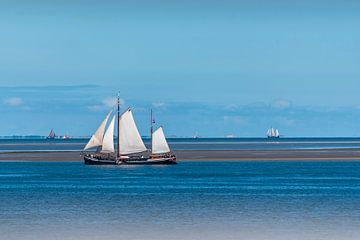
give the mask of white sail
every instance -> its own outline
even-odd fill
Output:
[[[267,136],[271,136],[271,129],[268,129],[267,134]]]
[[[152,133],[152,154],[160,154],[169,153],[170,151],[170,149],[166,140],[162,126]]]
[[[272,137],[275,136],[275,129],[273,127],[271,130],[271,135]]]
[[[128,109],[120,118],[120,124],[118,136],[119,136],[120,146],[120,153],[121,155],[125,155],[147,151],[147,150],[143,142],[138,130],[135,122],[133,116],[131,109]]]
[[[275,131],[275,137],[279,137],[280,135],[279,130],[277,128]]]
[[[101,146],[103,142],[104,131],[109,117],[111,113],[111,110],[107,115],[106,117],[100,125],[96,132],[95,133],[91,138],[87,144],[84,149],[84,151],[88,149]]]
[[[115,121],[115,117],[114,115],[105,134],[103,140],[102,148],[101,152],[108,153],[114,153],[114,135]]]

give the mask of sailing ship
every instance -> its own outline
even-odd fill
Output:
[[[199,139],[200,138],[198,134],[198,132],[196,132],[193,136],[192,138],[195,139]]]
[[[57,137],[54,131],[53,130],[52,128],[48,136],[47,135],[47,139],[55,139]]]
[[[271,127],[272,128],[268,129],[267,133],[267,137],[271,139],[278,138],[280,138],[280,134],[278,129],[275,129]]]
[[[60,138],[63,140],[68,140],[72,138],[67,134],[66,134]]]
[[[97,130],[91,138],[85,147],[82,154],[83,155],[85,164],[94,165],[104,165],[125,164],[129,165],[160,164],[176,164],[176,156],[172,154],[165,137],[162,126],[153,132],[153,126],[152,111],[151,114],[151,152],[147,149],[139,133],[130,107],[120,115],[120,101],[118,96],[117,111],[117,115],[113,116],[107,129],[105,130],[107,123],[111,115],[112,111],[109,112]],[[116,152],[114,143],[115,123],[117,121],[117,137]],[[84,152],[93,148],[97,148],[95,153]]]

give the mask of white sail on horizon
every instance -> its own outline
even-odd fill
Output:
[[[275,137],[279,137],[280,135],[279,130],[277,128],[275,131]]]
[[[152,154],[160,154],[169,153],[170,151],[170,149],[166,140],[162,127],[159,127],[157,130],[152,133]]]
[[[106,132],[105,133],[104,138],[103,136],[103,141],[102,148],[101,152],[106,153],[113,153],[115,152],[114,147],[114,139],[115,121],[115,116],[113,116],[113,117]]]
[[[279,130],[272,127],[268,129],[267,134],[268,137],[280,137],[280,133]]]
[[[130,108],[122,114],[119,120],[120,122],[119,124],[118,135],[120,143],[120,155],[126,155],[143,152],[147,151],[147,149],[144,144],[138,130],[135,122],[133,116],[131,109]]]
[[[96,131],[92,136],[88,143],[87,144],[84,149],[84,151],[88,149],[97,147],[102,146],[104,133],[107,122],[110,115],[112,111],[110,111],[105,118]]]

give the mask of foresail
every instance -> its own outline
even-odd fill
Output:
[[[102,148],[101,152],[108,153],[114,153],[114,135],[115,119],[115,115],[112,119],[106,132],[103,139]]]
[[[89,141],[83,150],[85,151],[86,150],[96,147],[101,146],[101,144],[99,140],[94,136],[96,135],[93,135],[90,139]]]
[[[121,155],[125,155],[147,151],[147,150],[143,142],[138,130],[135,122],[133,116],[131,109],[129,109],[125,112],[124,112],[120,118],[120,126],[118,136],[119,136],[120,144],[120,153]]]
[[[91,148],[97,147],[102,145],[104,133],[105,128],[109,117],[111,113],[111,110],[107,115],[106,117],[101,124],[95,133],[91,138],[87,144],[84,149],[84,151]]]
[[[162,126],[152,133],[152,154],[160,154],[169,153],[170,151],[170,149],[166,140]]]

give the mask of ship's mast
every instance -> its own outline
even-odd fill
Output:
[[[153,112],[151,108],[150,121],[150,149],[152,149],[152,142],[153,138],[152,140],[153,126]]]
[[[118,117],[117,126],[118,131],[117,146],[117,158],[120,159],[120,93],[118,93],[117,106],[117,119]]]

